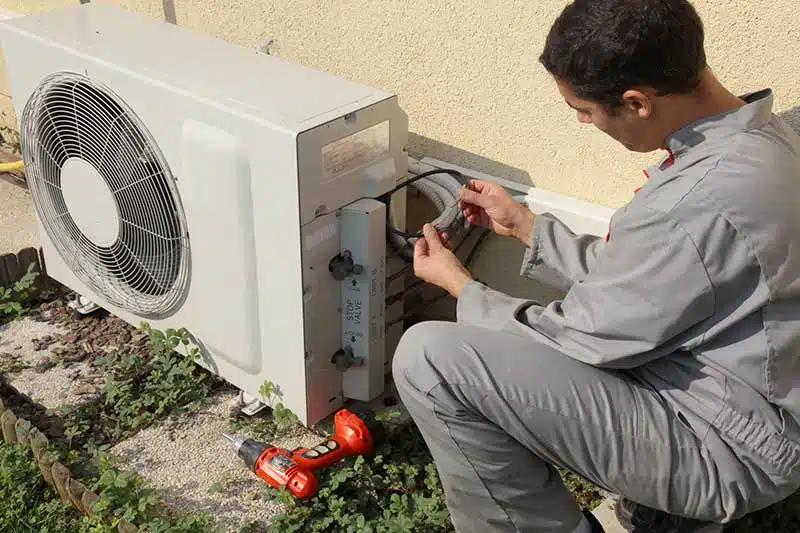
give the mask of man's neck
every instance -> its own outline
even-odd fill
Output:
[[[665,150],[667,146],[667,139],[674,133],[684,127],[695,122],[740,108],[745,105],[744,101],[736,96],[723,86],[708,69],[703,76],[700,86],[692,94],[669,97],[668,121],[665,127],[666,134],[664,144]]]

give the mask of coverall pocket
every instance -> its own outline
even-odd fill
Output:
[[[716,425],[721,435],[732,444],[757,463],[760,468],[776,482],[797,480],[800,475],[800,445],[788,439],[779,433],[777,429],[767,424],[755,415],[741,413],[729,406],[720,413]]]

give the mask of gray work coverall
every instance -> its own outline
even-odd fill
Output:
[[[767,89],[745,96],[745,107],[683,127],[668,139],[669,159],[647,170],[649,178],[630,203],[612,216],[609,239],[574,234],[554,216],[538,215],[521,270],[522,275],[567,289],[564,299],[547,305],[509,296],[473,281],[457,300],[457,322],[423,322],[409,329],[401,340],[392,365],[399,396],[422,432],[440,471],[454,523],[459,533],[572,532],[582,515],[551,464],[561,466],[634,501],[678,515],[725,523],[786,497],[800,486],[800,138],[772,112],[773,93]]]

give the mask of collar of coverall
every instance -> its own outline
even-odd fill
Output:
[[[708,139],[717,139],[747,130],[764,126],[771,118],[774,99],[773,91],[768,88],[739,97],[747,103],[743,107],[700,120],[687,125],[678,130],[667,139],[667,149],[677,157]]]
[[[746,103],[743,107],[700,120],[689,124],[678,130],[668,137],[666,145],[668,156],[664,161],[648,168],[644,174],[649,178],[656,173],[672,166],[676,159],[707,140],[718,140],[743,131],[764,126],[771,119],[774,100],[774,95],[772,89],[767,88],[740,96]]]
[[[669,137],[666,144],[668,155],[662,162],[651,166],[643,171],[649,183],[636,189],[635,194],[648,186],[653,187],[658,186],[650,178],[672,167],[678,157],[709,139],[719,139],[745,130],[762,127],[771,119],[774,99],[774,95],[771,89],[767,88],[740,96],[746,102],[745,106],[735,110],[710,117],[687,125],[678,130]],[[605,237],[605,242],[609,241],[611,235],[610,228]]]

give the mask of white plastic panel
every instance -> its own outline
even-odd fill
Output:
[[[189,303],[208,309],[194,316],[193,324],[202,335],[202,342],[212,351],[246,373],[255,374],[262,369],[261,345],[259,337],[259,309],[253,288],[257,285],[254,230],[252,213],[251,174],[248,158],[235,136],[213,126],[194,120],[186,120],[182,126],[179,180],[180,192],[187,210],[187,218],[192,246],[191,277],[194,296]]]
[[[329,261],[339,253],[340,229],[340,218],[336,213],[323,216],[303,227],[302,236],[303,262],[303,293],[306,348],[305,356],[309,419],[314,420],[324,417],[333,409],[339,408],[342,404],[342,374],[331,362],[332,355],[341,348],[341,331],[339,319],[340,295],[339,285],[328,269]]]
[[[362,361],[361,366],[354,366],[345,371],[343,379],[343,392],[345,397],[369,402],[384,392],[384,381],[386,310],[386,205],[376,200],[363,199],[345,207],[342,212],[341,253],[350,253],[354,264],[360,267],[360,272],[353,273],[340,282],[341,292],[342,347],[351,349],[353,357]]]
[[[320,213],[332,212],[360,198],[373,198],[383,195],[394,187],[397,176],[407,174],[408,157],[405,151],[406,147],[408,122],[405,114],[399,106],[396,98],[390,98],[304,132],[298,136],[298,176],[301,199],[300,212],[302,224],[310,222]],[[388,136],[388,150],[386,150],[387,132]]]
[[[51,42],[68,53],[96,58],[106,63],[124,65],[130,70],[131,75],[144,76],[159,83],[172,86],[185,93],[186,97],[211,102],[241,116],[255,116],[295,134],[304,129],[389,97],[389,93],[275,57],[260,53],[187,28],[164,22],[135,11],[97,2],[81,5],[76,4],[71,6],[2,21],[6,29],[27,34],[32,38]]]

